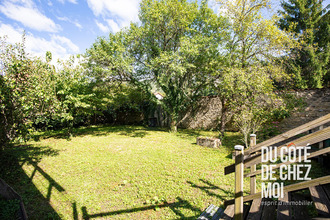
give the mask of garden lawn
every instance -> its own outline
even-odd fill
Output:
[[[171,133],[166,130],[150,129],[142,127],[131,126],[106,127],[102,126],[76,129],[69,141],[62,132],[57,133],[39,134],[39,141],[34,141],[22,146],[16,146],[6,151],[7,155],[17,158],[17,164],[12,164],[10,169],[3,172],[0,177],[6,180],[23,198],[30,219],[158,219],[195,219],[211,204],[221,206],[225,200],[233,197],[234,187],[234,174],[224,176],[224,167],[233,163],[230,152],[234,145],[240,143],[238,133],[226,133],[224,144],[220,149],[212,149],[196,145],[196,137],[200,135],[209,136],[218,134],[213,132],[181,130],[177,133]],[[8,163],[13,163],[11,159]]]

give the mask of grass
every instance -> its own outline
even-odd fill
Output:
[[[0,219],[19,219],[20,215],[19,214],[20,207],[19,202],[19,200],[8,200],[0,199]],[[7,218],[10,216],[12,218]]]
[[[223,145],[220,149],[211,149],[195,145],[197,136],[217,136],[216,132],[184,130],[175,133],[171,133],[163,129],[151,129],[135,126],[119,126],[113,127],[97,126],[92,127],[76,129],[71,138],[67,138],[65,131],[42,133],[36,135],[36,141],[32,141],[23,146],[16,146],[6,150],[0,159],[1,163],[0,176],[18,192],[22,197],[30,219],[173,219],[195,219],[211,204],[222,205],[225,200],[233,197],[234,187],[234,174],[224,175],[223,167],[232,164],[231,153],[234,145],[240,143],[240,136],[236,133],[226,133]]]

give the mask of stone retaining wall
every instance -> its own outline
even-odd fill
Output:
[[[326,88],[322,89],[315,89],[292,91],[290,92],[295,94],[299,97],[303,97],[308,105],[300,112],[294,112],[291,117],[283,120],[279,125],[280,131],[286,131],[308,122],[324,115],[330,113],[330,88]],[[218,120],[221,114],[221,101],[219,97],[215,96],[208,96],[203,98],[197,105],[197,107],[190,109],[184,117],[179,127],[185,128],[196,129],[215,129],[218,124]],[[229,130],[233,130],[233,129],[229,124]]]
[[[322,89],[315,89],[295,91],[291,92],[300,97],[302,97],[305,101],[307,105],[303,109],[302,111],[298,111],[293,113],[290,117],[283,120],[279,125],[279,130],[283,132],[287,131],[304,124],[308,122],[316,119],[329,113],[330,113],[330,88],[326,88]]]
[[[207,96],[202,98],[199,102],[195,108],[189,109],[185,116],[183,118],[179,126],[180,127],[184,128],[197,129],[215,129],[218,124],[219,117],[221,114],[221,101],[219,97],[215,96]]]

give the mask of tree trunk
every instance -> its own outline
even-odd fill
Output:
[[[219,127],[220,131],[219,137],[220,135],[220,139],[224,137],[225,128],[226,124],[227,116],[226,118],[227,110],[227,109],[224,103],[226,101],[222,100],[221,101],[222,106],[221,111],[220,123]]]
[[[177,121],[176,118],[175,120],[173,116],[171,119],[170,129],[171,127],[171,132],[175,132],[173,133],[177,132]]]
[[[223,138],[224,136],[225,128],[226,122],[225,124],[226,117],[225,116],[221,116],[220,127],[220,138]]]

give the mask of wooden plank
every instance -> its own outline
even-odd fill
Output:
[[[286,192],[290,192],[299,190],[307,188],[313,186],[321,185],[330,183],[330,175],[329,175],[327,176],[326,176],[311,180],[298,183],[286,186],[284,186],[283,191]],[[244,196],[243,199],[244,202],[248,202],[258,198],[261,198],[261,192],[258,192],[258,193],[250,195]],[[234,199],[230,199],[232,200],[227,200],[225,201],[225,205],[229,205],[234,203]]]
[[[246,218],[249,212],[250,206],[250,204],[244,204],[243,210],[244,208],[243,213],[243,219],[247,219]]]
[[[236,145],[235,148],[236,152],[235,163],[235,209],[235,220],[243,220],[243,213],[244,209],[243,198],[243,183],[244,177],[243,179],[244,169],[243,163],[244,157],[244,146],[240,145]]]
[[[279,142],[283,141],[287,139],[295,136],[299,134],[303,133],[312,129],[320,126],[329,122],[330,122],[330,113],[326,115],[317,119],[295,128],[291,130],[274,137],[256,145],[254,149],[248,149],[246,152],[246,154],[250,154],[259,150],[260,150],[262,146],[270,146]]]
[[[234,204],[227,206],[222,217],[222,218],[219,219],[221,220],[232,220],[232,219],[234,215]]]
[[[254,199],[251,206],[250,210],[247,217],[247,220],[260,220],[262,215],[262,210],[263,206],[261,206],[261,203],[262,199],[260,198],[258,199]]]
[[[243,183],[244,177],[243,179],[244,169],[243,161],[244,159],[244,146],[240,145],[236,145],[235,148],[236,152],[235,163],[235,210],[234,214],[235,220],[243,220],[243,213],[244,209],[243,198]]]
[[[250,194],[255,194],[256,192],[256,176],[251,176],[250,179]],[[251,134],[250,137],[250,148],[254,148],[254,147],[256,144],[256,136],[255,134]],[[251,172],[255,172],[256,170],[256,165],[252,165],[251,168]]]
[[[327,195],[327,196],[329,199],[330,201],[330,184],[326,184],[322,185],[323,188]]]
[[[20,201],[20,211],[21,219],[26,220],[28,219],[24,205],[23,201],[20,195],[10,186],[3,180],[0,177],[0,195],[7,200],[11,200],[16,199]]]
[[[285,192],[283,198],[279,198],[278,201],[277,216],[277,220],[290,220],[291,218],[291,212],[289,202],[291,199],[291,194],[289,192]]]
[[[324,161],[323,160],[323,155],[322,155],[318,157],[318,161],[322,166]],[[324,145],[323,141],[319,143],[319,149],[321,149],[325,146]],[[322,130],[324,127],[322,124],[319,128],[319,130]]]
[[[263,205],[262,212],[262,214],[261,219],[264,220],[264,219],[271,220],[275,220],[276,218],[276,207],[275,203],[270,203],[272,204]],[[263,201],[268,201],[264,199],[263,199]],[[272,200],[269,201],[273,202]]]
[[[323,187],[319,185],[320,186],[313,186],[309,187],[310,192],[316,208],[319,214],[324,217],[330,217],[330,202],[325,191],[324,191]]]
[[[296,146],[306,146],[307,144],[311,145],[319,142],[325,140],[329,139],[330,135],[330,127],[326,128],[302,137],[295,140],[293,142]],[[249,158],[244,161],[244,167],[246,168],[251,166],[255,164],[259,164],[261,161],[261,154],[257,155],[257,156]],[[235,168],[234,164],[225,167],[225,175],[235,172]],[[289,142],[284,145],[280,146],[277,148],[278,150],[283,147],[285,147],[292,143],[292,142]]]
[[[215,206],[216,205],[211,204],[197,219],[198,220],[208,220],[208,218],[211,212]]]
[[[302,146],[311,145],[330,138],[330,127],[327,128],[323,129],[305,136],[297,139],[293,141],[281,146],[277,148],[277,151],[281,149],[283,147],[285,147],[293,143],[297,146]],[[251,165],[258,164],[261,162],[261,156],[263,155],[259,155],[259,156],[250,161],[244,163],[245,167],[250,167]]]
[[[23,220],[27,220],[28,218],[25,208],[24,204],[22,199],[20,200],[20,204],[21,218]]]
[[[0,179],[0,195],[7,200],[12,200],[14,199],[21,200],[21,198],[12,187],[7,184],[4,180]]]
[[[321,155],[325,153],[330,153],[330,147],[328,147],[311,153],[306,157],[307,159],[315,157]],[[298,161],[298,156],[294,162],[292,162],[288,161],[283,163],[277,164],[273,167],[272,168],[273,170],[277,169],[282,165],[286,165],[290,164],[295,163]],[[245,174],[244,177],[251,177],[256,175],[261,174],[262,171],[260,170],[256,170],[256,171]]]
[[[300,220],[302,219],[307,220],[311,218],[308,215],[308,210],[307,205],[291,205],[292,209],[292,219],[295,219]],[[302,201],[306,199],[302,196],[296,193],[292,193],[291,196],[291,201]]]

